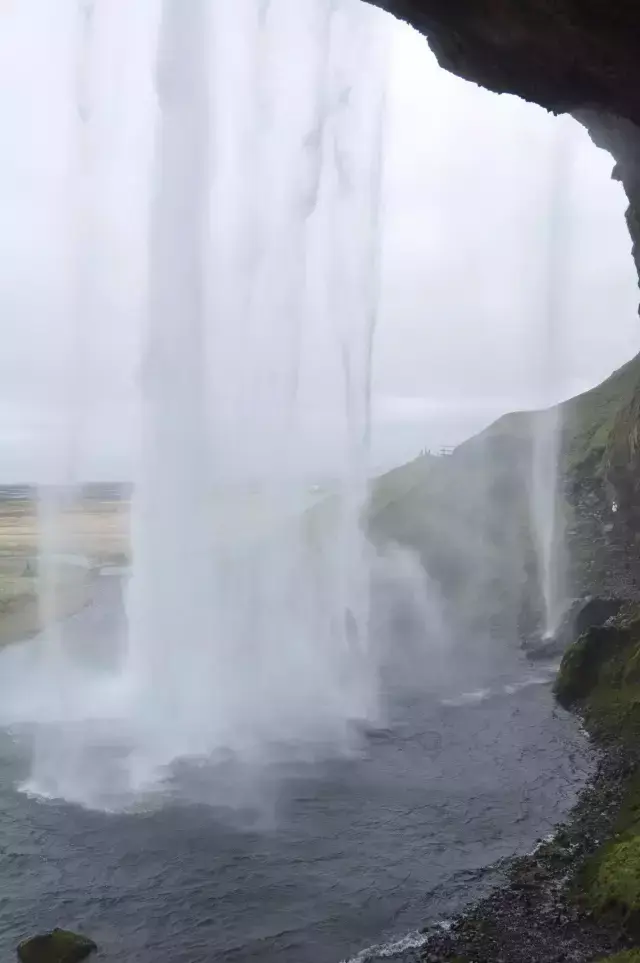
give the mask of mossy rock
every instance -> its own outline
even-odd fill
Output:
[[[592,628],[583,633],[580,638],[565,652],[554,687],[555,695],[561,704],[568,707],[586,698],[597,686],[602,666],[627,640],[626,630],[615,627],[604,626]]]
[[[79,963],[90,955],[98,947],[91,939],[73,932],[56,928],[52,932],[27,939],[18,946],[17,951],[19,960],[23,963]]]

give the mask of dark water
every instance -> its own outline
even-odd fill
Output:
[[[486,868],[502,857],[529,850],[566,813],[590,769],[588,747],[574,720],[554,706],[544,670],[531,668],[507,651],[491,666],[465,674],[464,684],[418,693],[400,687],[388,694],[389,720],[386,730],[369,734],[353,759],[288,771],[261,788],[269,802],[259,826],[235,823],[205,804],[172,803],[148,813],[111,815],[27,797],[15,788],[28,772],[28,763],[10,732],[0,738],[0,954],[10,960],[16,943],[26,935],[58,925],[84,930],[100,944],[102,960],[134,963],[197,963],[201,961],[281,961],[285,963],[337,963],[374,944],[385,944],[431,921],[445,918],[482,893],[497,877]],[[95,632],[110,618],[104,603],[82,616]],[[206,798],[207,773],[202,773],[201,798]]]

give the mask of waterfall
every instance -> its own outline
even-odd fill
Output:
[[[386,44],[384,14],[356,0],[163,0],[158,10],[154,82],[155,142],[148,221],[147,293],[138,381],[140,421],[132,511],[132,572],[126,589],[127,641],[115,665],[92,667],[86,656],[78,676],[74,651],[59,648],[61,698],[39,710],[35,683],[27,720],[42,726],[28,787],[95,806],[120,806],[142,793],[171,785],[184,760],[251,766],[351,751],[362,724],[378,716],[378,663],[369,638],[370,552],[361,524],[369,473],[372,346],[378,305]],[[100,32],[102,0],[80,8],[85,20],[78,41],[84,58],[91,30]],[[81,136],[86,135],[88,92],[82,87]],[[83,229],[78,232],[77,262],[82,265]]]
[[[558,391],[561,366],[560,343],[567,278],[568,246],[566,231],[571,158],[566,126],[560,122],[554,134],[551,162],[551,180],[549,194],[548,234],[545,240],[544,316],[541,385],[544,409],[532,415],[532,474],[530,494],[533,533],[537,552],[540,589],[544,608],[541,632],[545,638],[553,638],[558,630],[566,605],[564,530],[564,497],[560,487],[561,477],[560,472],[562,425],[562,408],[558,404],[548,407],[551,396]]]
[[[44,654],[51,666],[59,659],[62,641],[64,612],[64,559],[75,551],[72,513],[79,491],[79,467],[83,417],[86,401],[84,386],[86,342],[91,312],[90,252],[92,243],[90,134],[91,106],[91,69],[95,0],[79,0],[73,27],[77,49],[77,58],[70,75],[73,92],[73,142],[71,148],[73,182],[68,220],[68,295],[60,338],[66,346],[66,356],[52,373],[55,386],[55,401],[59,406],[52,437],[43,439],[44,458],[37,490],[38,538],[38,582],[39,624],[47,636],[48,644]]]
[[[543,606],[542,633],[544,639],[552,639],[558,630],[565,608],[566,601],[564,593],[563,570],[563,510],[559,488],[559,451],[561,427],[561,415],[558,406],[533,414],[533,463],[531,497],[534,532],[538,562],[538,575]]]
[[[344,743],[352,721],[369,716],[375,703],[367,645],[367,551],[359,520],[366,488],[372,326],[375,320],[377,228],[380,185],[380,96],[367,89],[376,43],[376,16],[360,3],[291,2],[218,4],[164,2],[157,75],[159,122],[156,194],[151,217],[148,339],[143,381],[142,459],[135,501],[134,564],[130,602],[130,649],[127,672],[133,673],[135,712],[158,760],[222,749],[261,755],[267,745]],[[336,343],[333,380],[342,390],[342,449],[335,455],[336,508],[314,541],[295,501],[310,478],[303,436],[310,431],[303,403],[313,362],[306,339],[320,336]],[[273,532],[260,542],[240,536],[226,543],[215,529],[214,500],[237,497],[238,483],[248,486],[272,520]],[[295,50],[299,66],[293,76],[279,66],[286,50]],[[236,48],[225,49],[237,23],[245,28]],[[207,37],[211,36],[213,69],[208,73]]]

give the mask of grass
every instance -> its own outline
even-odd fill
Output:
[[[578,900],[589,907],[598,918],[619,922],[634,935],[639,934],[640,914],[640,778],[637,773],[629,782],[612,836],[596,852],[586,863],[578,877]],[[631,960],[640,959],[640,950],[632,950]]]
[[[620,742],[635,745],[640,738],[640,611],[636,605],[630,605],[609,625],[590,629],[565,652],[555,684],[555,694],[564,706],[578,704],[589,727],[597,735],[606,739],[613,738]]]
[[[466,503],[474,511],[478,503],[478,490],[488,487],[482,472],[483,464],[489,463],[494,478],[522,459],[531,440],[533,413],[515,412],[503,416],[478,435],[459,446],[452,457],[436,458],[424,455],[381,476],[373,485],[369,515],[373,529],[393,534],[394,526],[401,526],[403,535],[423,525],[438,525],[427,518],[429,514],[440,516],[454,505],[465,514]],[[561,413],[565,467],[568,472],[581,469],[599,471],[613,432],[640,385],[640,354],[616,371],[600,385],[562,404]]]
[[[92,567],[100,563],[120,562],[128,556],[128,507],[120,502],[97,502],[92,500],[72,506],[62,515],[55,539],[56,549],[62,555],[83,556],[87,561],[87,567],[60,559],[51,575],[50,588],[55,611],[62,618],[80,610],[89,600],[91,591]],[[42,629],[38,597],[39,582],[37,566],[39,522],[36,506],[31,502],[0,502],[0,646],[32,636]]]
[[[536,412],[517,412],[505,415],[482,432],[460,445],[451,456],[438,458],[423,456],[378,478],[372,488],[366,525],[373,539],[382,544],[395,541],[416,551],[429,575],[442,586],[452,608],[481,628],[504,624],[526,635],[534,630],[541,608],[529,493]],[[609,465],[615,452],[618,461],[629,460],[625,453],[635,436],[629,428],[639,422],[632,409],[637,402],[640,383],[640,354],[614,373],[599,386],[562,404],[560,413],[562,462],[560,468],[568,482],[567,491],[580,493],[582,481],[599,480]],[[568,530],[575,529],[575,506],[565,502],[564,515]]]
[[[112,555],[127,553],[129,548],[129,507],[127,502],[103,502],[89,500],[72,505],[64,511],[56,537],[57,544],[64,553],[85,556],[95,562],[107,561]],[[33,556],[37,554],[39,526],[37,507],[34,502],[0,502],[0,557],[15,556]]]
[[[562,406],[565,429],[565,449],[568,471],[593,467],[597,472],[601,469],[604,457],[617,421],[631,401],[640,386],[640,354],[616,371],[600,385],[568,401]]]
[[[41,630],[41,616],[38,595],[39,581],[36,576],[25,574],[20,575],[6,574],[0,561],[0,647],[7,644],[33,636]],[[91,570],[72,565],[58,565],[52,584],[52,591],[56,613],[62,618],[66,617],[83,608],[89,602],[91,587]]]

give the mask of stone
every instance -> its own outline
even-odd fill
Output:
[[[89,938],[73,932],[57,928],[48,933],[35,936],[20,943],[17,949],[18,958],[23,963],[79,963],[97,949],[96,944]]]

